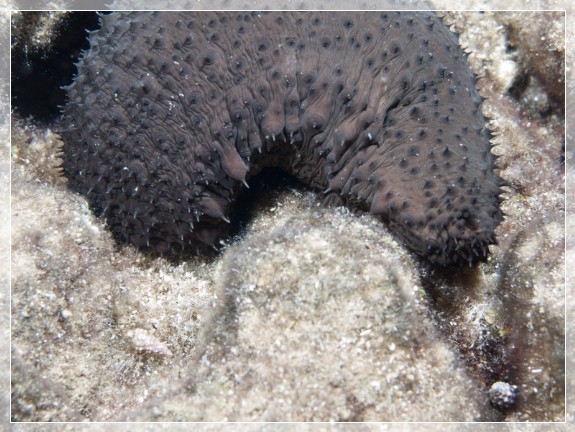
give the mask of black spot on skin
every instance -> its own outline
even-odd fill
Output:
[[[499,206],[502,181],[494,172],[495,164],[475,82],[456,37],[435,15],[426,13],[282,12],[243,14],[220,12],[133,12],[101,16],[101,29],[90,35],[91,47],[79,62],[77,78],[67,90],[68,99],[63,115],[64,169],[72,189],[86,195],[93,209],[104,218],[117,239],[160,254],[177,255],[212,246],[227,233],[236,200],[252,177],[267,167],[279,167],[312,187],[341,195],[344,201],[381,217],[413,251],[440,265],[469,264],[486,258],[487,246],[495,242],[494,230],[503,218]],[[454,84],[470,91],[453,93]],[[477,133],[467,133],[471,124]]]

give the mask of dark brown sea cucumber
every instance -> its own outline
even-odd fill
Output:
[[[68,102],[64,109],[64,168],[71,188],[87,196],[92,208],[104,217],[117,239],[164,254],[177,254],[213,244],[225,234],[230,207],[253,175],[266,166],[278,166],[313,186],[342,197],[346,203],[380,216],[415,252],[440,265],[472,263],[487,256],[487,246],[495,242],[494,230],[503,218],[499,206],[502,181],[494,172],[495,162],[475,80],[456,37],[435,14],[410,12],[289,12],[253,13],[235,12],[139,12],[102,15],[101,28],[90,35],[90,48],[78,63],[78,74],[68,89]]]

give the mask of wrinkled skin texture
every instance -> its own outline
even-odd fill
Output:
[[[104,217],[117,239],[163,254],[177,254],[212,245],[226,233],[229,212],[243,186],[265,166],[278,166],[327,194],[336,194],[348,204],[380,216],[413,251],[440,265],[472,263],[487,256],[487,245],[495,243],[494,230],[503,217],[499,209],[501,180],[494,172],[494,158],[473,75],[455,35],[435,15],[422,13],[370,12],[186,13],[159,12],[103,15],[101,29],[90,35],[91,47],[79,62],[77,76],[68,90],[68,102],[64,109],[64,167],[71,188],[87,196],[92,207]]]

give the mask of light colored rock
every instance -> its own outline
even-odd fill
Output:
[[[12,243],[12,311],[13,383],[12,415],[15,420],[108,420],[123,410],[138,405],[157,392],[159,382],[177,381],[178,370],[184,367],[198,343],[198,337],[211,308],[211,283],[206,275],[209,265],[197,262],[194,269],[187,264],[174,265],[140,256],[131,248],[117,248],[102,223],[94,217],[83,198],[66,190],[63,185],[43,182],[36,169],[26,170],[30,166],[20,157],[30,141],[37,148],[53,149],[54,142],[51,136],[24,129],[13,137],[15,167],[12,174]],[[45,390],[35,392],[37,381]],[[46,170],[47,178],[53,178],[54,172]]]
[[[509,27],[533,18],[533,28],[541,28],[541,15],[529,13],[488,13],[480,14],[449,13],[447,19],[458,19],[457,30],[466,30],[462,36],[462,44],[472,46],[469,60],[482,78],[478,84],[486,98],[484,110],[492,119],[490,126],[494,131],[495,153],[499,155],[500,174],[508,183],[502,208],[506,216],[497,233],[499,245],[492,248],[491,260],[466,278],[448,276],[444,283],[433,282],[429,289],[437,294],[437,309],[441,311],[439,323],[446,330],[456,327],[451,337],[457,340],[461,351],[488,386],[499,380],[518,387],[517,408],[509,411],[508,420],[522,421],[535,419],[556,421],[564,418],[564,368],[565,276],[564,257],[565,237],[564,224],[565,204],[563,148],[563,114],[559,111],[544,116],[525,105],[525,98],[516,99],[504,93],[506,78],[497,76],[502,64],[512,58],[518,61],[518,76],[530,76],[532,58],[539,58],[542,63],[550,63],[561,50],[529,45],[526,40],[514,40],[520,50],[531,50],[530,54],[508,53],[504,50],[513,32]],[[547,47],[562,47],[562,32],[557,30],[557,22],[562,23],[562,14],[549,12],[542,15],[549,23],[544,33],[539,32]],[[482,34],[486,24],[499,31]],[[486,47],[501,55],[490,55]]]
[[[222,302],[214,330],[200,363],[189,368],[186,386],[160,401],[153,401],[142,411],[129,415],[126,419],[166,421],[174,417],[188,421],[465,421],[494,419],[479,388],[466,374],[446,343],[441,340],[428,316],[413,262],[379,222],[371,217],[353,215],[343,209],[321,209],[313,196],[290,193],[277,202],[282,214],[270,211],[255,219],[244,240],[226,250],[218,267],[218,297]]]

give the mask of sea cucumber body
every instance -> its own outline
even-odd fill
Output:
[[[494,230],[502,218],[499,205],[501,179],[494,173],[494,158],[475,80],[455,35],[434,14],[387,12],[274,12],[270,13],[144,12],[103,14],[101,29],[89,35],[91,47],[81,58],[75,80],[68,89],[68,102],[64,109],[64,168],[71,188],[87,196],[92,207],[105,218],[116,238],[167,255],[196,250],[200,245],[212,245],[225,234],[230,207],[250,177],[266,166],[278,166],[324,192],[339,194],[347,203],[380,216],[414,251],[441,265],[471,263],[486,256],[487,246],[495,241]]]

